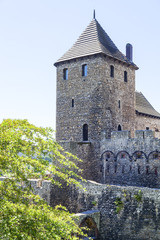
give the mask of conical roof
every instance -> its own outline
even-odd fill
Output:
[[[160,113],[157,112],[145,97],[141,92],[136,91],[136,112],[138,113],[145,114],[151,116],[160,118]]]
[[[58,60],[55,64],[65,61],[77,58],[96,54],[101,53],[127,63],[127,64],[132,65],[137,69],[137,66],[132,62],[123,54],[121,53],[113,42],[108,35],[101,26],[96,19],[93,19],[82,34],[80,36],[74,45]]]

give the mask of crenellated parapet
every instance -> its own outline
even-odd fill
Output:
[[[154,136],[154,132],[150,130],[136,130],[135,133],[135,137],[133,138],[130,137],[130,131],[113,131],[111,134],[111,138],[107,138],[106,139],[105,134],[103,134],[101,144],[101,154],[107,150],[107,149],[115,153],[116,154],[120,151],[126,151],[131,155],[136,151],[142,151],[148,154],[152,151],[154,151],[160,149],[160,139],[155,138]]]
[[[154,133],[150,130],[143,131],[135,131],[135,138],[130,138],[130,132],[126,131],[112,132],[110,139],[103,138],[101,142],[101,167],[102,179],[103,183],[109,183],[116,184],[141,186],[156,187],[160,188],[160,139],[154,138]]]

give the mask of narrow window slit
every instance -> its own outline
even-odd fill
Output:
[[[117,165],[115,165],[115,170],[114,168],[115,171],[113,172],[117,173]]]
[[[63,70],[63,78],[64,80],[68,80],[68,69],[66,68],[64,69]]]
[[[112,64],[110,67],[110,77],[114,78],[114,66]]]
[[[82,65],[82,76],[87,76],[87,64],[83,64],[85,65]]]
[[[124,71],[124,82],[127,82],[128,81],[127,76],[127,71]]]
[[[72,99],[72,107],[74,107],[74,99]]]
[[[148,176],[149,172],[149,166],[146,166],[146,173]]]
[[[83,126],[83,141],[88,141],[88,126],[89,125],[85,124]]]
[[[118,102],[118,108],[122,107],[121,106],[120,99]]]
[[[158,173],[158,169],[159,168],[155,167],[155,174],[157,177]]]

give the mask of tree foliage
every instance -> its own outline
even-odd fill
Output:
[[[81,188],[79,181],[83,179],[78,174],[82,171],[77,167],[76,162],[79,161],[76,157],[69,153],[64,152],[63,148],[56,143],[54,139],[54,131],[50,128],[40,128],[31,124],[26,120],[12,120],[8,119],[3,121],[0,125],[0,175],[4,176],[4,180],[0,182],[0,239],[4,240],[21,239],[26,240],[37,239],[35,240],[60,239],[79,239],[77,236],[82,233],[78,226],[74,222],[73,217],[64,207],[60,206],[53,209],[43,200],[38,196],[33,193],[29,179],[34,178],[43,180],[47,179],[51,180],[53,184],[61,185],[59,179],[65,180],[67,184],[75,184]]]

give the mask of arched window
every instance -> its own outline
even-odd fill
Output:
[[[88,126],[89,125],[85,124],[83,126],[83,141],[88,141]]]
[[[68,69],[66,68],[64,69],[63,70],[63,78],[64,80],[68,80]]]
[[[110,77],[114,78],[114,66],[112,64],[110,67]]]
[[[124,71],[124,82],[127,82],[128,81],[127,76],[127,71]]]
[[[82,76],[87,76],[87,64],[83,64],[85,65],[82,65]]]
[[[118,131],[121,131],[122,130],[121,125],[118,125]]]

